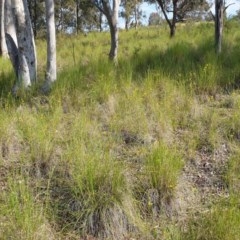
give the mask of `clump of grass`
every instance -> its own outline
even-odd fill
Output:
[[[20,177],[15,176],[8,179],[8,183],[5,190],[1,193],[0,218],[1,222],[0,229],[0,233],[3,239],[43,239],[47,239],[52,238],[54,233],[46,219],[46,216],[43,204],[35,198],[31,188],[26,180]]]
[[[190,220],[190,224],[188,226],[187,232],[182,234],[181,239],[192,240],[192,239],[201,240],[215,240],[219,239],[224,240],[235,240],[239,239],[239,235],[240,233],[239,228],[240,220],[239,199],[235,197],[230,197],[224,201],[216,204],[216,206],[214,206],[207,212],[202,214],[194,220]]]
[[[0,218],[6,221],[0,228],[6,237],[15,237],[18,229],[22,235],[22,239],[42,239],[35,236],[35,232],[41,232],[42,226],[49,226],[48,221],[53,221],[53,227],[60,235],[53,233],[54,237],[45,229],[42,238],[74,238],[85,237],[89,234],[101,239],[119,239],[130,238],[149,239],[153,238],[180,239],[181,235],[187,239],[205,239],[213,233],[220,238],[228,239],[224,231],[219,231],[223,221],[229,221],[230,236],[235,239],[233,224],[237,224],[238,211],[229,199],[215,207],[209,206],[209,213],[199,213],[197,221],[189,219],[187,233],[181,232],[170,219],[162,218],[165,205],[169,204],[174,194],[179,175],[184,164],[181,155],[188,159],[194,159],[196,152],[211,158],[218,144],[230,140],[233,145],[238,146],[240,127],[238,122],[239,116],[239,104],[236,97],[220,106],[217,102],[217,95],[237,87],[240,74],[238,65],[239,53],[238,41],[239,35],[236,30],[233,37],[231,31],[225,35],[232,42],[223,46],[224,54],[216,57],[213,45],[213,31],[209,31],[210,24],[202,24],[198,26],[189,25],[178,28],[176,38],[170,41],[165,28],[147,28],[120,33],[119,61],[117,67],[107,61],[109,46],[109,33],[90,33],[86,36],[73,37],[65,36],[58,36],[58,61],[59,77],[48,96],[42,96],[35,88],[15,100],[9,95],[14,78],[9,61],[0,59],[1,66],[0,133],[0,176],[5,175],[0,181],[0,186],[8,186],[1,197],[0,206],[3,213]],[[234,195],[238,188],[238,155],[230,161],[230,173],[225,177]],[[40,82],[44,79],[46,60],[46,43],[38,39]],[[20,182],[12,180],[12,168],[20,175]],[[217,214],[223,214],[223,218],[217,219]],[[10,215],[7,221],[4,214]],[[23,217],[19,214],[23,208]],[[159,221],[163,230],[159,230]]]
[[[131,209],[127,206],[133,206],[134,204],[130,189],[125,173],[125,168],[123,164],[115,159],[111,151],[111,144],[112,138],[107,136],[102,136],[100,130],[96,121],[90,118],[89,112],[85,111],[75,116],[68,130],[71,134],[68,140],[65,151],[60,164],[54,169],[50,185],[50,189],[55,189],[51,195],[51,204],[53,211],[58,223],[64,232],[75,231],[80,235],[84,236],[88,234],[101,238],[110,238],[121,239],[130,231],[134,231],[138,216],[136,213],[134,217],[133,212],[138,212],[133,208]],[[66,168],[61,166],[67,166]]]
[[[156,149],[155,148],[151,154],[147,157],[144,168],[145,175],[146,175],[149,182],[149,187],[152,188],[157,189],[160,195],[166,198],[172,197],[175,188],[177,183],[178,176],[181,171],[183,166],[183,162],[181,157],[172,149],[170,150],[166,145],[160,144]]]
[[[230,193],[234,195],[239,195],[240,185],[240,172],[239,157],[239,153],[238,149],[235,154],[230,158],[228,166],[228,170],[225,177],[227,183],[229,187]]]
[[[152,220],[156,220],[160,216],[164,217],[164,214],[169,214],[169,210],[171,209],[171,202],[173,198],[175,188],[177,184],[178,178],[183,166],[183,161],[182,159],[175,150],[169,148],[164,144],[160,144],[156,148],[152,150],[146,158],[141,173],[137,178],[138,179],[135,185],[135,190],[136,196],[140,201],[140,206],[141,212],[144,218]]]

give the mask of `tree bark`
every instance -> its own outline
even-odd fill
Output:
[[[12,38],[16,46],[18,46],[16,31],[15,22],[16,21],[15,17],[13,13],[12,5],[12,1],[10,0],[4,0],[5,4],[4,5],[4,27],[5,33],[8,33]]]
[[[117,60],[118,48],[118,25],[117,27],[118,21],[118,14],[120,2],[120,0],[113,0],[113,8],[111,9],[109,2],[107,4],[107,1],[103,1],[103,9],[109,24],[111,37],[111,46],[109,54],[109,59],[113,61],[115,61]]]
[[[47,62],[46,79],[45,84],[43,88],[44,91],[49,91],[49,89],[52,83],[56,80],[57,76],[56,56],[56,32],[55,27],[54,8],[54,0],[45,0],[46,10],[47,30]]]
[[[118,21],[118,15],[119,7],[121,0],[112,0],[112,7],[109,0],[102,0],[100,4],[97,0],[91,0],[92,4],[101,12],[106,16],[110,28],[111,40],[111,46],[109,54],[109,58],[111,61],[115,61],[117,60],[118,46],[118,25],[117,27]]]
[[[218,54],[221,53],[222,49],[222,43],[223,27],[224,9],[224,1],[222,0],[215,0],[215,43],[216,51]]]
[[[0,44],[1,55],[4,57],[8,56],[8,52],[7,48],[5,35],[4,16],[4,12],[5,12],[4,10],[5,0],[1,0],[0,3],[0,37],[1,35],[0,40],[1,41]]]
[[[170,38],[173,38],[175,35],[175,29],[176,29],[175,25],[172,25],[171,23],[170,28]]]
[[[110,26],[111,42],[111,48],[109,54],[109,59],[115,61],[116,61],[117,57],[118,49],[118,32],[117,25],[115,24],[111,25]]]
[[[10,34],[6,33],[5,36],[6,43],[7,47],[8,55],[10,59],[17,78],[18,80],[19,68],[19,54],[17,46],[14,41]]]
[[[167,22],[168,25],[170,29],[170,38],[173,38],[175,36],[176,24],[176,13],[177,1],[175,0],[173,0],[173,11],[172,22],[169,18],[165,8],[162,0],[157,0],[158,3],[160,7],[162,12],[163,12],[164,17]]]
[[[129,22],[130,22],[128,17],[125,17],[125,30],[128,31],[129,29]]]
[[[20,64],[19,63],[18,40],[17,42],[17,40],[15,24],[15,17],[13,13],[11,3],[12,5],[11,0],[4,0],[4,18],[3,35],[3,40],[2,45],[6,44],[7,49],[7,53],[11,61],[17,79],[18,79],[19,69]],[[18,80],[17,82],[13,88],[13,93],[16,94],[18,88],[17,86]]]
[[[177,0],[174,0],[173,3],[173,15],[170,27],[170,36],[172,39],[175,35],[176,26],[177,18]]]
[[[33,33],[30,16],[26,0],[12,0],[13,11],[16,18],[16,22],[15,23],[17,36],[18,48],[19,67],[18,70],[18,84],[17,88],[22,87],[26,88],[36,81],[37,66],[36,57],[35,41],[34,40]]]
[[[138,27],[138,12],[137,5],[135,5],[134,10],[135,26],[135,29],[139,28]]]

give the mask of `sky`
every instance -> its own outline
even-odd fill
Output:
[[[227,10],[227,15],[230,16],[236,14],[236,11],[240,9],[240,0],[226,0],[226,5],[232,4],[234,5],[229,6],[229,8]],[[142,9],[144,12],[146,16],[146,19],[143,20],[143,23],[146,24],[148,23],[148,19],[150,14],[153,12],[157,12],[156,5],[154,4],[149,5],[148,3],[143,3],[142,5]],[[120,20],[120,27],[124,27],[124,22]],[[214,5],[212,8],[212,12],[214,12]]]

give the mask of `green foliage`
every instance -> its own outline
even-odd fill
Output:
[[[48,231],[45,219],[45,215],[44,211],[43,206],[34,196],[32,190],[27,181],[19,177],[15,176],[8,179],[7,190],[3,191],[0,198],[1,202],[0,210],[0,217],[1,221],[0,232],[3,239],[7,239],[11,238],[16,239],[45,239],[51,237],[51,233]]]
[[[165,198],[170,198],[173,193],[176,186],[179,174],[183,166],[183,162],[181,158],[173,149],[168,149],[165,145],[161,145],[154,149],[153,152],[147,158],[145,165],[145,173],[149,181],[149,187],[151,187],[158,190],[161,196]]]
[[[239,203],[239,199],[234,197],[235,198],[229,198],[222,202],[216,204],[210,211],[206,213],[202,213],[199,217],[191,221],[187,233],[182,235],[181,239],[192,240],[190,239],[203,240],[219,240],[217,239],[226,240],[235,240],[239,239],[239,233],[240,215],[239,206],[238,208]]]
[[[229,162],[228,170],[225,177],[226,177],[226,181],[229,186],[231,193],[237,196],[239,196],[240,180],[240,174],[239,155],[239,151],[237,150],[235,154],[232,157]]]
[[[1,59],[0,80],[1,93],[0,98],[0,187],[2,191],[0,198],[0,236],[6,239],[19,237],[21,239],[77,239],[87,237],[106,239],[137,238],[144,239],[237,239],[239,235],[239,215],[237,198],[239,189],[239,110],[239,40],[240,36],[237,25],[229,23],[223,46],[223,54],[216,57],[213,46],[213,25],[209,23],[179,25],[176,37],[170,41],[165,26],[154,28],[143,28],[136,31],[120,32],[120,48],[118,64],[114,65],[107,60],[109,41],[109,33],[90,33],[86,36],[58,36],[58,80],[47,97],[40,94],[37,87],[14,99],[10,94],[14,79],[9,60]],[[229,195],[225,200],[215,192],[208,195],[200,184],[204,176],[211,178],[212,174],[218,180]],[[39,80],[44,79],[46,43],[38,38],[37,42],[39,62]],[[196,204],[191,198],[192,194],[197,197],[202,194],[204,204],[200,201]],[[176,199],[180,195],[179,199],[181,211],[174,206]],[[159,198],[156,207],[152,197],[156,192]],[[220,146],[226,146],[224,153],[219,150]],[[210,190],[216,188],[213,181]],[[184,210],[189,204],[191,209]]]
[[[151,13],[148,20],[148,24],[149,26],[154,25],[152,26],[156,25],[160,25],[162,22],[163,21],[159,14],[156,12],[152,12],[154,13]]]

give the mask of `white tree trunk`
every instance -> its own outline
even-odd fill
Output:
[[[15,17],[12,10],[12,4],[11,0],[4,0],[4,24],[3,35],[6,41],[1,44],[5,45],[6,43],[8,56],[9,56],[12,63],[13,68],[14,68],[17,79],[18,79],[19,67],[19,60],[18,45],[16,33],[15,22]],[[17,83],[13,88],[13,93],[16,94],[17,88]]]
[[[118,15],[119,7],[121,0],[113,0],[112,3],[112,9],[110,2],[106,0],[101,1],[103,5],[103,9],[99,8],[107,18],[110,29],[111,39],[111,48],[109,54],[109,59],[115,61],[116,61],[117,57],[118,49]]]
[[[7,44],[6,46],[5,32],[4,21],[5,23],[4,19],[4,15],[5,9],[4,11],[5,0],[1,0],[0,3],[0,33],[1,37],[0,39],[1,43],[0,41],[1,47],[1,52],[2,56],[6,57],[8,55]]]
[[[12,1],[10,0],[4,0],[5,4],[4,5],[4,25],[5,33],[8,33],[10,35],[14,42],[17,47],[18,45],[16,33],[15,21],[15,17],[12,10]]]
[[[18,77],[22,82],[23,87],[29,86],[32,83],[36,81],[37,63],[36,58],[36,54],[35,43],[33,33],[30,16],[29,11],[27,5],[27,0],[12,0],[12,5],[14,14],[16,18],[15,26],[16,26],[17,37],[19,57],[19,72]]]
[[[113,3],[113,12],[111,17],[112,19],[112,25],[111,27],[110,25],[111,37],[111,49],[109,55],[110,59],[116,61],[117,57],[118,49],[118,21],[120,0],[114,0]],[[112,30],[111,29],[112,26]]]
[[[57,75],[56,56],[56,32],[55,27],[54,8],[54,0],[45,0],[46,11],[47,29],[47,63],[46,80],[46,84],[50,86],[52,82],[56,81]]]

